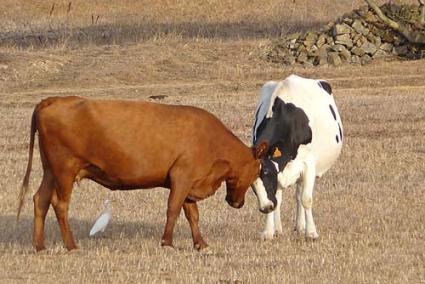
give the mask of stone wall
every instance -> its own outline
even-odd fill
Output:
[[[330,22],[318,32],[314,32],[294,33],[286,36],[272,43],[266,51],[266,58],[271,61],[283,63],[287,65],[301,64],[307,66],[320,66],[327,65],[338,66],[345,63],[360,64],[366,64],[375,59],[382,58],[400,58],[413,59],[425,57],[425,47],[411,44],[400,34],[394,31],[380,21],[373,11],[366,6],[342,17],[335,22]],[[399,6],[391,6],[387,5],[382,7],[388,11],[399,11]]]

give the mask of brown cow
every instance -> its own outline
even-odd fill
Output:
[[[34,196],[34,244],[37,251],[44,249],[44,228],[45,218],[51,203],[54,208],[65,246],[69,250],[77,248],[68,222],[68,210],[74,182],[86,178],[90,179],[112,190],[125,190],[158,187],[170,188],[165,229],[161,244],[165,246],[172,246],[173,229],[182,207],[191,228],[194,246],[198,250],[207,246],[201,235],[198,225],[199,215],[196,202],[214,194],[224,180],[227,190],[226,200],[232,207],[239,208],[243,206],[245,194],[250,185],[259,175],[261,159],[268,145],[263,144],[254,149],[246,146],[235,136],[214,116],[206,111],[195,107],[168,105],[144,102],[90,100],[74,96],[50,98],[41,101],[35,108],[32,117],[28,164],[19,198],[18,219],[28,186],[32,162],[35,131],[39,131],[39,144],[41,160],[43,168],[43,178],[38,191]]]

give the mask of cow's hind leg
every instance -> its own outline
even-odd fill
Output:
[[[304,208],[302,204],[302,188],[301,181],[296,182],[296,191],[295,195],[296,201],[296,221],[295,230],[298,234],[303,235],[305,234],[305,223],[306,225],[305,216],[305,212]]]
[[[70,174],[62,173],[60,177],[57,178],[58,183],[57,186],[53,192],[51,202],[56,214],[57,220],[58,221],[62,237],[65,247],[69,250],[77,249],[70,227],[68,219],[68,212],[71,196],[73,184],[75,176]]]
[[[43,174],[43,178],[40,186],[38,190],[33,197],[34,205],[34,223],[33,242],[35,247],[37,251],[44,250],[46,245],[44,244],[45,238],[44,234],[45,220],[50,204],[52,193],[54,186],[54,180],[53,176],[49,170],[45,170]]]
[[[313,203],[313,192],[315,180],[315,166],[307,162],[305,170],[302,176],[302,185],[301,202],[305,212],[305,234],[306,238],[316,240],[319,236],[316,230],[316,226],[313,219],[312,207]]]
[[[186,200],[183,205],[184,212],[187,219],[191,228],[192,236],[194,244],[194,248],[198,250],[201,250],[207,247],[208,247],[207,243],[204,241],[201,235],[198,224],[199,220],[199,213],[198,208],[196,202],[192,201],[186,199]]]

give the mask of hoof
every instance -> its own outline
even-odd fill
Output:
[[[279,229],[278,227],[275,231],[275,234],[280,236],[283,235],[283,230],[281,226]]]
[[[198,252],[202,254],[208,255],[212,255],[213,253],[212,249],[210,247],[206,247],[200,250],[197,249]]]
[[[69,252],[80,249],[76,246],[69,246],[71,247],[66,247],[66,248]]]
[[[317,232],[313,232],[309,233],[305,235],[306,241],[315,241],[319,240],[319,236]]]
[[[163,239],[161,242],[161,247],[162,251],[166,254],[173,254],[177,251],[176,250],[173,245],[165,242],[164,241]]]
[[[202,251],[208,248],[208,245],[204,242],[200,243],[194,244],[194,249],[198,251]]]
[[[294,230],[295,234],[299,236],[299,237],[306,236],[305,229],[303,229],[295,227]]]
[[[261,240],[265,241],[269,240],[273,240],[274,236],[274,233],[272,232],[265,231],[261,233]]]
[[[46,248],[43,244],[42,246],[36,246],[35,248],[37,253],[41,252],[47,249]]]
[[[169,242],[165,240],[161,240],[161,241],[160,245],[165,248],[170,248],[174,249],[174,247],[171,242]]]
[[[38,250],[34,253],[37,255],[48,255],[49,253],[47,249],[42,249],[44,250]]]
[[[270,212],[274,211],[275,207],[273,203],[271,201],[267,203],[264,207],[260,207],[259,210],[261,213],[266,214],[270,213]]]

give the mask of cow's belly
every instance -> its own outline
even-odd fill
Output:
[[[315,136],[313,133],[312,148],[312,153],[315,158],[316,170],[316,175],[319,176],[323,175],[336,161],[340,154],[342,149],[342,141],[337,142],[335,130],[327,131],[322,130],[322,132],[318,131]],[[334,127],[330,127],[331,130]]]
[[[131,137],[122,134],[111,127],[110,136],[102,137],[101,142],[97,143],[89,140],[85,140],[84,147],[76,147],[71,149],[72,153],[78,157],[83,157],[84,159],[80,176],[89,178],[111,189],[127,189],[159,187],[168,187],[168,176],[170,169],[178,156],[176,147],[167,146],[166,142],[157,140],[151,139],[151,143],[143,140],[135,134]],[[93,149],[89,153],[84,149]],[[136,133],[135,128],[133,132]]]
[[[320,156],[319,154],[317,159],[316,157],[316,176],[321,176],[331,168],[331,167],[336,161],[340,153],[340,149],[342,148],[338,147],[339,149],[332,149],[332,150],[325,153],[322,152]]]
[[[84,178],[90,179],[112,190],[121,190],[136,189],[158,187],[169,187],[168,172],[167,170],[159,168],[153,169],[144,168],[144,170],[126,166],[121,169],[109,166],[102,168],[93,164],[87,164],[78,172],[76,179],[78,181]]]

